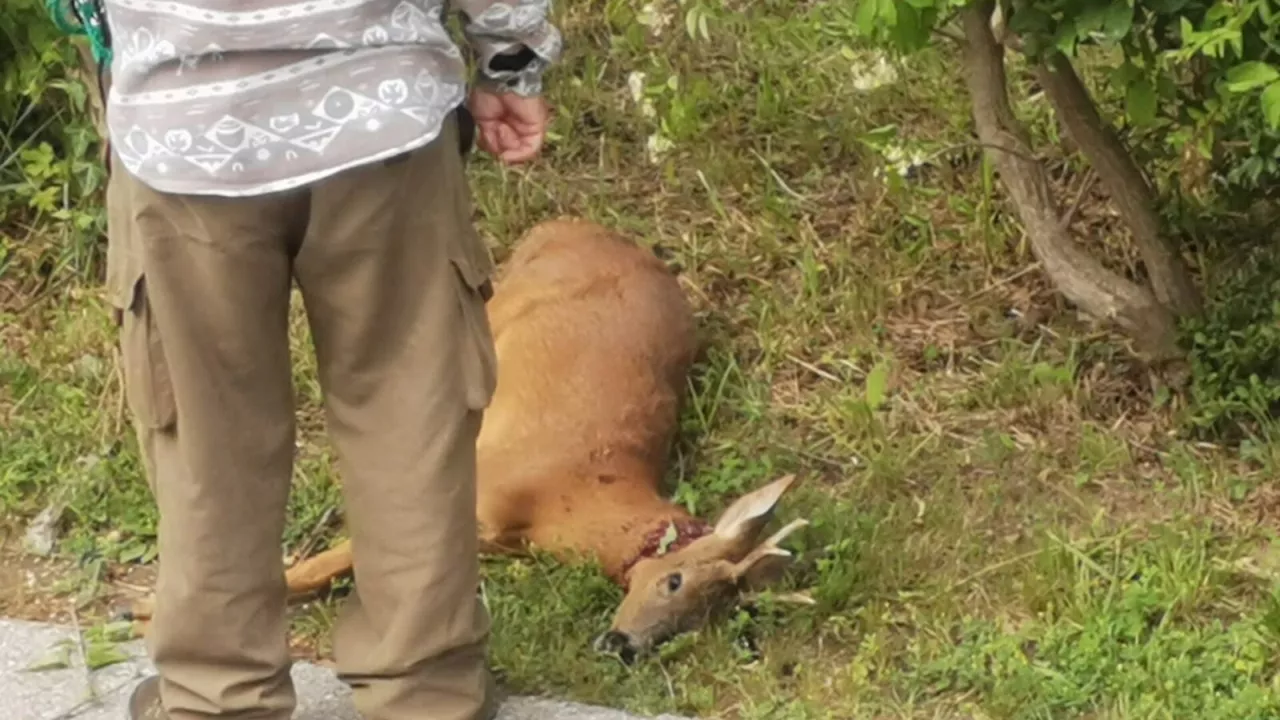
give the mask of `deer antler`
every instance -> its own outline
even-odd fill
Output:
[[[740,561],[734,565],[733,574],[741,583],[750,588],[757,588],[778,578],[792,556],[792,552],[780,546],[781,541],[799,529],[810,524],[806,519],[798,519],[791,522],[760,543]]]
[[[796,591],[787,593],[768,595],[775,601],[790,604],[810,606],[816,605],[817,601],[813,599],[807,591]],[[754,602],[765,596],[765,591],[746,593],[742,595],[742,600],[749,603]]]

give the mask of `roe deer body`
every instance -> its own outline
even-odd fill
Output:
[[[519,241],[499,277],[487,311],[495,343],[498,380],[477,441],[477,515],[482,553],[516,552],[531,545],[563,558],[594,557],[608,576],[628,591],[609,628],[596,643],[629,659],[680,632],[698,627],[731,595],[777,576],[790,554],[776,544],[805,521],[795,521],[761,543],[756,542],[782,494],[793,485],[793,476],[783,477],[735,501],[714,525],[692,515],[663,495],[662,483],[698,344],[693,312],[675,277],[654,254],[598,224],[576,220],[553,220],[534,227]],[[352,567],[349,540],[286,570],[291,595],[318,589]]]

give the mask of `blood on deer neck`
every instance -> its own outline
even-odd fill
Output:
[[[664,551],[674,550],[709,532],[710,525],[660,494],[661,477],[650,461],[628,453],[593,453],[593,460],[569,475],[575,480],[559,485],[565,492],[558,498],[543,497],[526,533],[535,546],[571,548],[594,558],[609,578],[625,588],[627,571],[642,558]],[[668,537],[674,524],[675,538]]]

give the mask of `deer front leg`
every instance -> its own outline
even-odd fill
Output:
[[[285,572],[287,593],[291,598],[320,590],[329,585],[334,579],[349,572],[352,567],[351,540],[344,540],[337,545],[317,555],[308,558],[290,567]],[[154,608],[154,593],[144,598],[132,600],[121,615],[124,619],[145,625],[151,618]]]
[[[332,581],[351,572],[353,568],[352,540],[348,539],[319,554],[307,558],[285,570],[287,593],[290,598],[316,592],[330,585]],[[142,636],[154,610],[154,594],[131,601],[121,615],[123,619],[134,622],[135,635]],[[516,556],[525,554],[527,550],[521,545],[514,545],[490,538],[482,537],[478,541],[481,555],[502,556]]]
[[[286,569],[286,580],[287,592],[291,596],[317,591],[329,585],[335,579],[351,571],[353,564],[351,540],[347,539],[319,554],[308,558]]]
[[[328,550],[299,562],[286,571],[286,582],[289,595],[294,596],[316,591],[328,586],[333,580],[350,572],[353,567],[352,541],[348,539]],[[511,546],[482,536],[479,540],[479,550],[482,555],[516,555],[522,553],[522,548]]]

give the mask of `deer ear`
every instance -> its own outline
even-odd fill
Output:
[[[758,545],[733,567],[733,577],[742,589],[756,591],[779,580],[791,561],[793,553],[779,546],[781,541],[796,530],[809,524],[805,519],[796,519]]]
[[[794,475],[787,475],[741,497],[728,507],[716,523],[714,530],[716,535],[736,545],[744,546],[751,543],[772,518],[772,513],[783,494],[794,484],[796,479]]]

